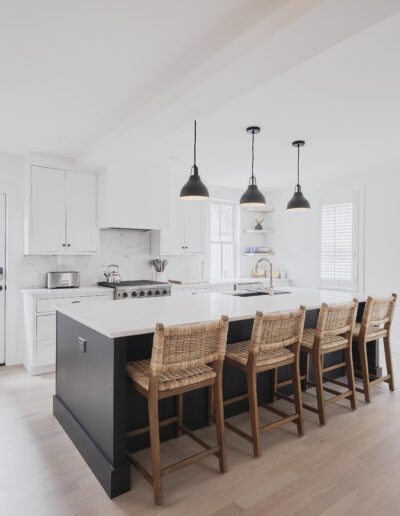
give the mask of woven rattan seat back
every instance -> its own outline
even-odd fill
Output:
[[[157,324],[154,336],[152,353],[150,367],[152,374],[157,375],[163,372],[180,370],[210,363],[217,360],[223,359],[225,354],[228,325],[228,317],[223,315],[219,321],[203,324],[183,326],[164,327],[162,324]]]
[[[273,314],[264,314],[261,312],[257,312],[254,322],[252,333],[250,349],[254,354],[259,351],[264,352],[279,348],[283,348],[293,344],[300,343],[303,331],[305,316],[305,307],[302,306],[297,310],[285,312],[280,312]]]
[[[320,337],[335,336],[343,335],[349,332],[353,333],[358,304],[356,299],[351,302],[334,304],[329,305],[323,302],[320,310],[316,330],[316,336]]]
[[[397,298],[397,294],[392,294],[392,296],[385,298],[378,298],[368,297],[365,307],[363,315],[361,324],[367,327],[373,325],[385,325],[386,328],[390,324],[392,320]]]

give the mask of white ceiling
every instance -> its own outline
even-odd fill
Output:
[[[263,131],[255,137],[255,167],[259,185],[267,190],[295,184],[297,152],[290,144],[295,139],[306,139],[306,145],[301,151],[301,181],[304,185],[329,178],[361,175],[396,170],[400,172],[400,68],[399,64],[400,46],[400,12],[382,21],[283,74],[251,92],[198,120],[198,162],[200,175],[211,184],[244,188],[250,175],[251,137],[244,131],[247,125],[260,125]],[[175,170],[188,173],[192,160],[192,124],[163,140],[162,152],[174,158],[171,162]]]
[[[0,152],[24,153],[31,151],[77,158],[82,165],[106,166],[120,157],[133,157],[146,152],[168,165],[169,157],[175,170],[187,173],[192,163],[192,119],[198,118],[198,160],[201,175],[211,184],[244,187],[250,172],[250,137],[245,134],[246,125],[259,124],[263,130],[256,138],[256,171],[260,186],[269,189],[291,184],[295,181],[296,152],[290,145],[293,139],[302,138],[308,142],[302,152],[302,182],[306,184],[317,179],[400,167],[397,137],[400,117],[400,75],[398,61],[400,46],[400,0],[161,0],[0,0]]]
[[[168,87],[185,76],[258,22],[271,14],[277,7],[286,4],[288,0],[148,0],[1,0],[0,5],[0,151],[18,153],[32,151],[75,156],[121,121],[127,112],[136,111],[150,100],[156,98]]]

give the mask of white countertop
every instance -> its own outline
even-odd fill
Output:
[[[107,300],[100,303],[82,303],[74,305],[65,305],[61,302],[56,304],[56,309],[71,318],[110,338],[114,338],[149,333],[153,333],[156,323],[162,323],[167,326],[200,323],[217,320],[224,314],[229,316],[230,320],[240,320],[253,318],[257,310],[267,313],[296,309],[301,305],[305,305],[309,309],[319,308],[322,302],[332,303],[352,300],[353,294],[344,292],[297,288],[279,288],[291,293],[272,296],[259,296],[242,298],[221,293],[193,294],[179,292],[167,297],[124,300]]]
[[[100,294],[112,291],[109,287],[92,286],[87,287],[69,288],[50,289],[44,288],[40,288],[22,289],[21,292],[25,295],[37,298],[52,298],[71,297],[89,295],[93,295]]]

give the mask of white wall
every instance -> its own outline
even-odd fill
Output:
[[[334,183],[323,183],[316,185],[303,185],[303,192],[311,204],[311,211],[303,213],[290,213],[286,211],[286,205],[293,192],[290,188],[273,192],[269,196],[275,209],[271,217],[275,232],[270,238],[275,254],[273,261],[275,268],[284,268],[288,270],[295,286],[319,287],[319,242],[320,236],[319,191],[329,189],[361,187],[365,190],[364,209],[361,214],[364,224],[364,257],[364,271],[361,286],[366,295],[386,296],[394,292],[400,293],[400,268],[397,263],[400,250],[399,213],[398,192],[400,188],[400,174],[393,172],[384,173],[380,171],[374,176],[370,176],[359,182],[347,178]],[[395,315],[393,339],[400,348],[400,305]]]

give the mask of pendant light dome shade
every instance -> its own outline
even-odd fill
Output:
[[[287,205],[287,210],[292,211],[306,211],[310,210],[310,205],[309,201],[305,198],[301,190],[301,186],[300,185],[296,185],[294,194],[292,198],[290,200]]]
[[[266,202],[265,197],[258,188],[254,174],[254,135],[260,133],[260,127],[255,126],[246,128],[247,133],[252,135],[252,161],[251,176],[249,182],[248,188],[243,194],[240,199],[240,205],[246,207],[252,207],[265,206]]]
[[[305,141],[300,140],[292,142],[292,146],[297,147],[298,153],[297,176],[297,183],[294,194],[290,200],[287,205],[287,211],[307,211],[311,209],[309,201],[305,198],[302,192],[300,183],[299,182],[299,167],[300,147],[305,145]]]
[[[209,197],[209,193],[207,188],[201,180],[198,172],[198,168],[196,164],[197,127],[197,123],[198,122],[194,121],[194,164],[191,170],[191,174],[187,182],[181,190],[180,194],[180,198],[186,200],[207,200]]]
[[[243,206],[255,207],[258,206],[264,206],[266,203],[265,196],[261,193],[256,184],[249,184],[248,188],[240,198],[240,205]]]
[[[197,166],[192,166],[193,174],[191,174],[186,184],[182,188],[180,194],[180,198],[187,200],[204,200],[209,198],[209,193],[207,188],[201,180],[199,175]]]

